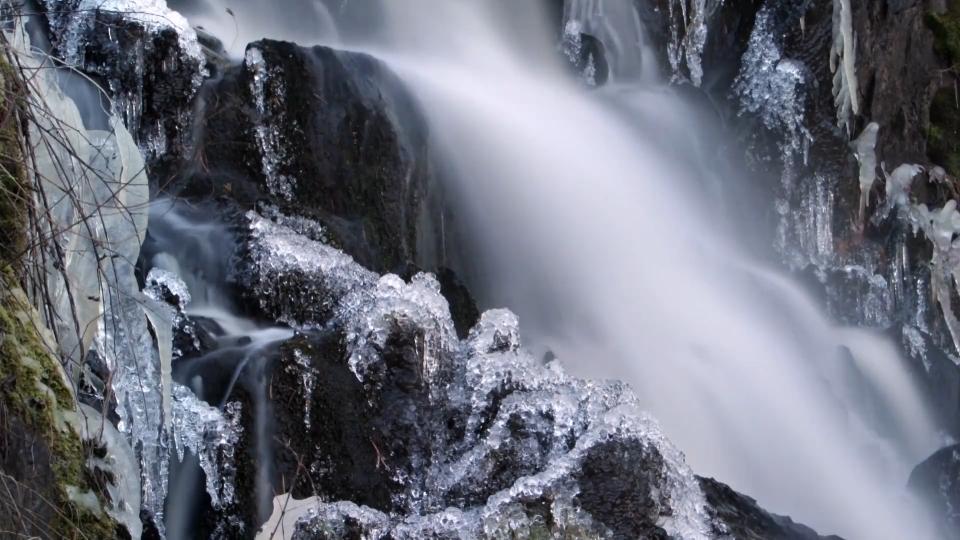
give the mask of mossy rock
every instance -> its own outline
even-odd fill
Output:
[[[64,371],[55,355],[55,339],[44,326],[23,291],[12,285],[14,275],[8,269],[3,273],[0,291],[0,432],[0,483],[11,497],[0,497],[0,530],[16,532],[27,537],[50,538],[94,538],[101,539],[129,537],[126,530],[104,512],[104,495],[95,476],[86,467],[88,449],[82,441],[76,424],[79,419],[74,410],[74,395]]]
[[[943,61],[948,62],[951,66],[955,65],[960,57],[960,3],[955,0],[948,0],[946,13],[938,14],[932,11],[925,14],[925,24],[933,31],[935,39],[934,44],[935,51]]]
[[[20,538],[129,538],[127,531],[105,513],[105,495],[96,474],[86,467],[88,449],[81,439],[74,392],[56,354],[56,341],[18,284],[27,245],[27,214],[32,194],[21,149],[23,93],[18,74],[7,61],[5,55],[0,54],[0,88],[3,98],[0,102],[0,425],[0,490],[0,530]]]
[[[930,123],[927,134],[927,152],[932,161],[940,165],[953,177],[960,175],[960,107],[958,107],[956,89],[948,87],[940,90],[935,96],[930,106]]]
[[[26,248],[26,204],[31,196],[30,185],[26,182],[19,136],[20,130],[17,124],[19,117],[16,113],[21,104],[21,93],[16,74],[4,55],[0,55],[0,93],[2,97],[0,104],[0,267],[5,267],[19,258]]]

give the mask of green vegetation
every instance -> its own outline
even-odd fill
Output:
[[[953,88],[945,88],[938,91],[930,105],[930,123],[927,130],[927,153],[931,160],[940,165],[954,178],[960,177],[960,109],[957,105],[956,95]]]

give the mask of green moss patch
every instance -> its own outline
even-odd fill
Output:
[[[25,213],[31,193],[30,187],[26,179],[19,137],[20,130],[18,124],[20,116],[16,114],[21,104],[21,89],[15,72],[6,59],[6,55],[0,54],[0,267],[5,267],[19,258],[26,248],[26,218]]]
[[[16,531],[29,537],[52,538],[102,539],[115,537],[118,525],[102,511],[102,492],[87,469],[85,447],[75,426],[74,397],[58,360],[51,352],[50,336],[44,339],[45,330],[22,290],[10,286],[12,273],[5,271],[0,286],[0,468],[3,474],[2,483],[17,496],[1,502],[0,516],[0,529]]]
[[[925,16],[925,24],[933,31],[935,40],[934,45],[935,50],[940,57],[950,65],[954,65],[960,57],[960,2],[952,0],[948,2],[947,12],[943,14],[928,12]]]

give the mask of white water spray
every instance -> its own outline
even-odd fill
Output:
[[[897,354],[870,333],[834,330],[798,290],[774,273],[747,262],[734,242],[718,232],[708,189],[690,178],[692,168],[650,143],[651,137],[701,130],[679,99],[658,100],[657,122],[626,113],[638,104],[615,107],[618,95],[585,92],[563,76],[547,38],[551,34],[529,2],[482,0],[410,0],[384,3],[389,23],[389,47],[370,45],[368,50],[387,61],[415,91],[431,124],[432,139],[461,199],[457,211],[478,240],[474,287],[483,299],[507,305],[569,366],[583,375],[619,377],[631,383],[697,472],[717,478],[758,499],[764,507],[847,539],[930,538],[917,508],[904,494],[905,474],[937,445],[931,422]],[[643,76],[625,78],[642,84],[656,78],[642,72],[651,64],[639,30],[624,31],[623,21],[602,20],[611,13],[628,13],[627,0],[600,0],[596,2],[567,2],[566,16],[588,16],[595,31],[631,36],[629,43],[607,43],[619,69]],[[840,374],[839,345],[848,345],[861,376],[879,395],[901,440],[880,438]]]
[[[396,28],[409,28],[411,19],[419,22],[414,46],[378,52],[415,90],[430,121],[434,138],[462,196],[459,210],[480,240],[484,296],[518,311],[527,328],[535,328],[564,362],[585,376],[615,376],[631,383],[697,472],[716,477],[757,498],[769,510],[787,514],[822,531],[852,538],[924,538],[922,518],[903,492],[907,471],[933,449],[937,441],[921,400],[895,359],[879,365],[858,357],[899,424],[911,427],[907,451],[865,427],[843,383],[830,379],[841,338],[792,286],[746,268],[735,244],[716,233],[708,201],[679,164],[636,135],[632,121],[558,75],[532,69],[503,36],[505,25],[485,3],[464,1],[440,10],[435,2],[409,1],[391,12]],[[663,112],[684,123],[683,104],[677,99]],[[874,349],[871,335],[857,334],[857,351]],[[557,318],[565,322],[563,335],[555,332]],[[703,129],[690,122],[685,130]]]

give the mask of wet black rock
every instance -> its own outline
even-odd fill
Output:
[[[960,538],[960,445],[954,445],[939,450],[913,470],[908,481],[908,488],[914,493],[926,500],[934,518],[945,538]]]
[[[960,367],[936,342],[930,334],[908,326],[894,325],[887,332],[901,347],[904,358],[908,359],[912,373],[923,390],[923,394],[940,427],[955,437],[960,437]]]
[[[739,540],[843,540],[836,536],[821,536],[809,527],[793,522],[790,518],[769,513],[758,506],[755,500],[737,492],[728,486],[710,478],[698,477],[700,485],[706,496],[712,518],[715,520],[715,535],[730,535]]]
[[[418,260],[418,239],[422,239],[426,196],[432,183],[427,144],[427,130],[416,105],[397,76],[381,62],[367,55],[318,47],[306,48],[290,43],[265,40],[249,45],[245,62],[231,67],[204,89],[204,129],[193,160],[172,189],[181,195],[195,197],[224,195],[244,204],[270,200],[286,213],[315,219],[327,229],[330,241],[371,270],[386,271],[401,263]]]
[[[464,283],[459,279],[454,271],[442,266],[437,272],[437,278],[441,287],[441,293],[449,303],[451,315],[458,337],[462,339],[466,338],[471,328],[479,321],[480,313],[475,301]]]

